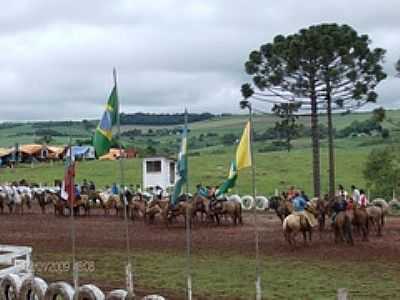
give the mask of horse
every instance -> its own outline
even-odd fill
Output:
[[[356,229],[358,233],[361,229],[362,235],[362,240],[364,241],[368,241],[368,236],[369,232],[368,223],[369,219],[367,211],[365,208],[362,208],[357,205],[354,205],[353,211],[353,215],[352,224]]]
[[[283,224],[284,219],[288,216],[293,212],[293,206],[291,202],[291,201],[286,199],[281,196],[272,196],[269,200],[269,207],[275,210],[276,214],[279,218],[280,219],[282,224]]]
[[[133,220],[137,217],[141,217],[145,218],[146,214],[147,203],[144,199],[144,198],[141,194],[137,194],[131,197],[130,196],[132,195],[127,195],[128,211],[128,216]]]
[[[44,214],[46,213],[46,206],[51,203],[51,201],[47,201],[46,193],[44,190],[40,189],[34,189],[33,193],[32,198],[37,201],[41,209],[43,215]]]
[[[306,214],[310,212],[313,216],[317,215],[316,204],[315,202],[309,202],[309,203],[306,209],[308,211],[304,214],[292,213],[283,219],[282,225],[284,236],[287,241],[291,246],[296,244],[295,236],[300,232],[302,232],[303,236],[304,243],[307,244],[307,232],[308,234],[308,238],[311,243],[312,237],[312,225],[308,219]]]
[[[345,211],[341,211],[336,214],[335,219],[332,224],[332,226],[334,233],[334,237],[335,243],[342,242],[346,241],[346,242],[351,245],[355,245],[354,244],[352,233],[352,223],[351,216]],[[333,206],[336,200],[332,201],[330,201],[327,206],[327,215],[332,218],[333,210]]]
[[[117,209],[116,210],[116,215],[119,215],[119,211],[121,210],[122,204],[121,200],[119,195],[115,195],[110,193],[106,191],[99,193],[99,197],[101,202],[101,204],[104,210],[104,215],[110,215],[109,210],[113,208]]]
[[[23,197],[20,192],[17,188],[16,186],[12,186],[10,191],[9,192],[8,197],[9,195],[9,201],[8,205],[10,210],[10,214],[12,211],[12,206],[15,205],[15,209],[16,213],[18,210],[20,214],[23,215],[23,209],[24,205],[27,205],[30,209],[30,200],[28,200],[29,204],[25,203],[27,202],[27,198]]]
[[[198,193],[196,193],[193,197],[194,206],[193,217],[195,221],[197,218],[197,214],[200,213],[200,219],[203,223],[204,219],[205,215],[208,221],[209,220],[213,221],[215,216],[214,212],[211,208],[211,201],[209,198],[202,195]]]
[[[54,214],[56,215],[65,216],[65,208],[69,208],[68,202],[60,197],[57,193],[54,193],[46,191],[45,194],[45,201],[48,202],[53,203],[54,207]]]
[[[375,205],[371,206],[368,206],[366,209],[368,216],[368,221],[375,229],[377,233],[377,236],[382,236],[381,229],[382,231],[383,222],[383,218],[384,214],[382,208],[377,206],[373,206]]]
[[[317,197],[310,200],[310,202],[314,202],[316,205],[317,217],[319,228],[320,237],[322,237],[322,232],[324,231],[326,222],[327,207],[329,202],[328,194],[326,194],[323,199]]]
[[[385,216],[389,213],[390,207],[389,205],[384,199],[380,198],[376,198],[371,202],[373,206],[375,206],[380,207],[382,211],[381,218],[381,226],[383,227],[385,223]]]
[[[8,194],[6,192],[2,191],[0,191],[0,210],[2,215],[4,212],[4,205],[8,203],[9,199],[8,201]]]
[[[211,203],[211,210],[215,215],[215,216],[218,226],[220,223],[219,215],[225,216],[225,215],[230,217],[231,218],[234,225],[240,224],[242,225],[243,224],[242,215],[242,208],[241,203],[238,202],[234,200],[216,200]]]

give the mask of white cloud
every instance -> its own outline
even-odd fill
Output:
[[[131,112],[139,111],[181,111],[185,105],[192,111],[239,112],[240,85],[249,79],[244,72],[243,65],[250,51],[269,41],[277,34],[288,34],[315,23],[328,22],[348,23],[361,33],[368,33],[373,41],[373,47],[382,47],[388,50],[385,66],[390,76],[394,74],[393,64],[400,55],[398,33],[400,29],[398,14],[400,3],[394,0],[380,2],[369,0],[349,2],[345,0],[300,2],[292,0],[275,2],[255,1],[169,0],[141,1],[86,1],[74,4],[70,1],[12,1],[0,11],[0,76],[1,102],[0,120],[91,118],[99,117],[112,86],[112,67],[118,68],[119,90],[123,110]],[[379,86],[380,102],[389,107],[398,107],[399,80],[391,78]]]

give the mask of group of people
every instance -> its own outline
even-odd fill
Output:
[[[344,189],[343,185],[340,184],[336,193],[336,200],[333,206],[333,211],[332,220],[334,221],[336,216],[339,212],[353,209],[355,205],[361,208],[366,208],[369,202],[366,194],[363,189],[359,189],[354,185],[351,186],[351,195]],[[312,214],[308,213],[306,209],[308,205],[309,199],[303,190],[300,191],[291,186],[287,192],[283,192],[282,196],[292,202],[294,213],[300,215],[305,215],[311,226],[318,224]]]
[[[353,209],[355,205],[361,208],[367,208],[369,201],[363,189],[359,189],[354,185],[351,186],[351,192],[352,190],[351,197],[348,193],[341,184],[340,184],[336,193],[336,199],[335,203],[333,207],[334,214],[332,218],[334,220],[335,217],[339,212]]]

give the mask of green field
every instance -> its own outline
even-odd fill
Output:
[[[341,262],[327,260],[323,261],[311,259],[298,260],[294,258],[288,258],[261,256],[263,299],[334,299],[338,288],[345,287],[350,291],[351,299],[367,300],[382,299],[395,299],[400,294],[399,279],[399,271],[400,264],[395,262],[385,263],[381,261],[357,262]],[[196,253],[193,257],[193,288],[194,296],[200,296],[204,299],[254,299],[254,273],[255,265],[254,258],[234,254],[208,253]],[[154,251],[138,252],[132,252],[134,259],[134,270],[137,275],[135,284],[142,289],[172,293],[182,298],[185,292],[185,254],[165,251],[162,253]],[[78,260],[94,261],[96,266],[96,273],[80,273],[82,282],[102,282],[109,286],[120,286],[124,277],[124,266],[125,258],[124,253],[113,250],[104,255],[98,254],[92,249],[86,249],[78,254]],[[70,253],[48,253],[41,251],[34,256],[34,261],[64,261],[70,259]],[[71,277],[70,273],[59,275],[42,274],[50,280],[64,280]]]
[[[256,187],[259,194],[272,195],[276,189],[285,189],[290,185],[296,185],[310,193],[312,188],[311,157],[310,149],[304,148],[289,152],[281,151],[256,154]],[[222,154],[214,154],[206,151],[197,156],[189,156],[189,178],[190,190],[193,191],[196,184],[201,183],[205,185],[219,185],[226,178],[230,161],[233,157],[233,147]],[[337,171],[337,182],[342,183],[348,187],[351,183],[360,186],[365,186],[362,174],[364,163],[373,146],[350,149],[346,147],[336,149]],[[46,163],[35,165],[22,165],[15,169],[0,169],[1,182],[25,179],[31,182],[51,184],[57,179],[62,179],[64,171],[64,165],[60,162],[54,164]],[[85,178],[89,180],[94,180],[98,187],[103,187],[114,182],[120,182],[120,176],[119,161],[83,161],[77,163],[77,181],[80,182]],[[126,178],[125,182],[129,184],[141,183],[142,159],[138,158],[123,161]],[[250,179],[250,170],[244,170],[239,175],[237,185],[232,192],[246,194],[251,192]],[[327,191],[327,149],[322,147],[321,156],[322,167],[321,171],[322,181],[322,190]]]

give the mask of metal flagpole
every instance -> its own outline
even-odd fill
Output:
[[[261,280],[260,271],[259,247],[259,231],[257,218],[256,201],[256,196],[255,173],[255,162],[253,142],[254,138],[253,121],[253,116],[251,104],[248,100],[244,100],[240,102],[241,108],[247,107],[249,110],[250,134],[250,148],[251,156],[252,178],[252,191],[254,203],[253,209],[254,227],[255,238],[256,264],[256,300],[261,300],[262,298]]]
[[[76,262],[76,234],[74,216],[74,201],[75,196],[74,183],[70,177],[69,182],[68,199],[70,207],[71,232],[72,246],[72,261],[73,283],[75,291],[79,288],[79,272],[78,265]],[[70,122],[69,141],[69,162],[66,171],[68,175],[72,177],[72,174],[70,174],[70,168],[73,162],[72,157],[72,136],[71,132],[72,128],[72,121]],[[66,184],[64,181],[64,186]],[[75,165],[74,168],[75,171]]]
[[[253,211],[254,215],[254,227],[255,233],[256,267],[256,300],[262,300],[261,290],[261,286],[260,265],[259,252],[259,231],[257,218],[256,201],[256,196],[255,173],[255,169],[254,148],[253,144],[254,136],[253,122],[252,109],[249,102],[250,126],[250,145],[251,151],[252,173],[252,188],[254,203]]]
[[[120,109],[118,93],[117,84],[117,77],[116,70],[114,67],[113,71],[114,85],[116,98],[118,99],[117,108],[117,128],[118,140],[120,155],[119,159],[120,171],[120,187],[122,190],[122,198],[124,206],[124,218],[125,228],[126,250],[126,257],[127,261],[126,268],[125,273],[126,271],[126,285],[128,293],[128,297],[131,299],[135,297],[134,292],[132,271],[132,267],[130,257],[130,243],[129,234],[128,211],[127,213],[128,208],[128,204],[126,200],[125,189],[125,180],[123,162],[123,158],[121,138],[120,121]]]
[[[192,287],[191,266],[191,244],[192,240],[191,223],[191,216],[189,212],[189,208],[187,205],[186,212],[186,232],[187,260],[187,298],[188,300],[192,300]],[[187,150],[188,134],[187,130],[188,128],[188,118],[187,109],[185,109],[185,114],[184,119],[186,134],[186,154],[185,152],[186,158],[186,201],[188,201],[189,186],[188,177],[189,179],[188,172],[188,154]]]

